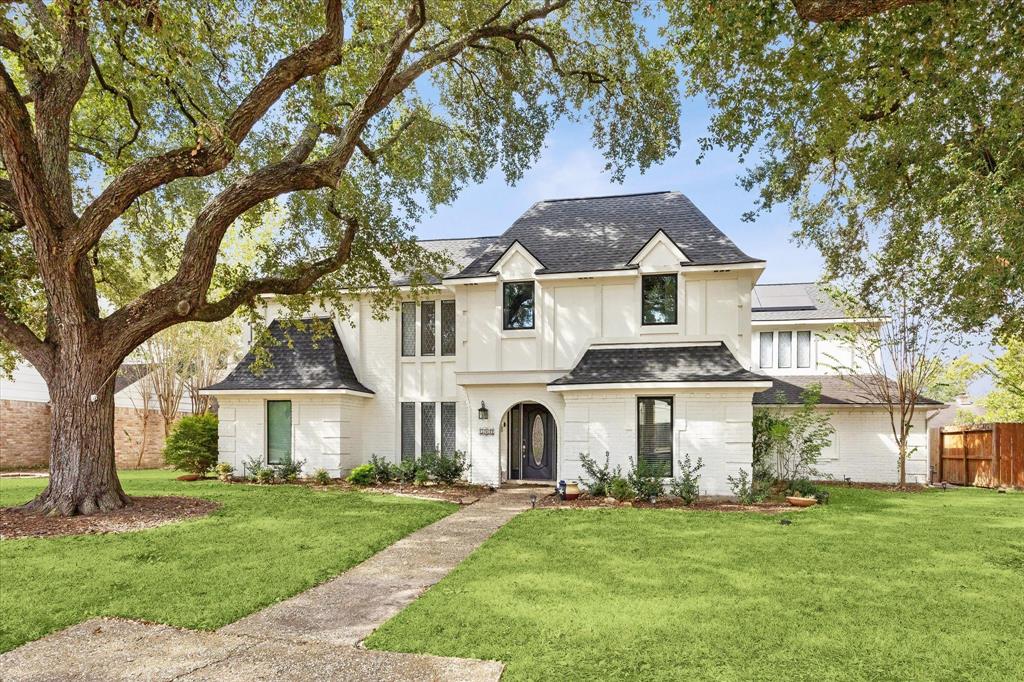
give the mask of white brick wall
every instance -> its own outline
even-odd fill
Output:
[[[898,481],[898,450],[891,429],[887,411],[879,408],[834,408],[826,410],[832,414],[831,422],[836,431],[832,446],[819,461],[817,469],[840,482],[846,477],[858,482],[879,482],[892,483]],[[912,448],[917,447],[907,459],[907,481],[911,483],[927,483],[929,460],[925,415],[915,416],[909,442]]]

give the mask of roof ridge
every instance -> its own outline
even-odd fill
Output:
[[[662,194],[682,193],[675,190],[661,190],[659,191],[653,191],[591,196],[568,197],[551,199],[546,199],[535,202],[534,205],[546,203],[552,203],[572,201],[609,199]]]
[[[812,285],[819,284],[819,281],[805,281],[801,282],[782,282],[760,283],[756,284],[755,287],[776,286],[808,285]]]

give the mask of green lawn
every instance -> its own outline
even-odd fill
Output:
[[[531,511],[513,520],[449,576],[375,633],[366,643],[373,648],[503,660],[507,665],[506,680],[535,679],[820,680],[1023,679],[1024,671],[1024,495],[972,489],[908,494],[837,488],[830,506],[788,515],[793,525],[781,526],[780,517],[749,514],[640,510]]]
[[[224,505],[209,517],[139,532],[46,539],[3,540],[0,544],[0,652],[93,616],[118,616],[166,623],[182,627],[212,629],[227,624],[267,605],[297,593],[347,569],[418,528],[444,517],[457,507],[444,503],[338,491],[322,492],[296,486],[227,485],[214,481],[187,483],[175,481],[171,471],[124,472],[120,478],[131,495],[190,495],[216,500]],[[0,479],[0,507],[28,501],[44,484],[40,479]]]

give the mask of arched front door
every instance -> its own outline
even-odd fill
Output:
[[[554,479],[557,444],[556,428],[554,419],[548,408],[536,403],[521,403],[510,408],[508,424],[508,432],[509,474],[511,479],[549,481]]]

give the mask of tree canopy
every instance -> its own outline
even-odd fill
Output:
[[[754,161],[742,184],[760,193],[756,212],[787,203],[798,225],[798,237],[824,253],[830,277],[856,279],[866,290],[887,288],[901,264],[912,263],[926,274],[929,295],[958,330],[978,330],[992,325],[1003,334],[1024,331],[1024,102],[1024,10],[1020,1],[984,0],[977,2],[858,0],[711,2],[704,0],[666,0],[669,14],[668,39],[680,61],[688,94],[706,96],[715,112],[703,148],[725,146]]]

